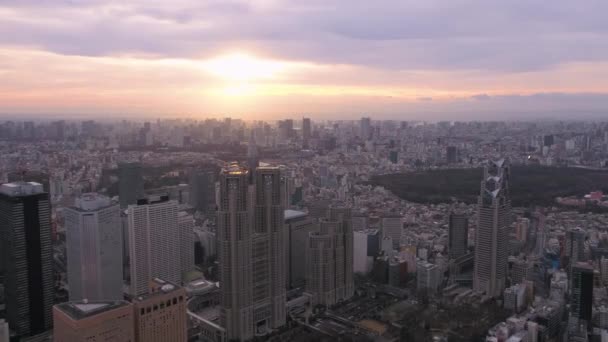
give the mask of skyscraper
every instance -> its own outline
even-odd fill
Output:
[[[64,212],[67,241],[68,278],[70,301],[77,301],[85,300],[96,301],[119,300],[123,298],[122,279],[123,266],[122,251],[123,246],[122,231],[119,205],[111,202],[109,198],[95,193],[87,193],[76,199],[74,206],[66,208]]]
[[[97,341],[112,341],[123,342],[134,341],[134,332],[133,307],[129,302],[121,300],[114,301],[88,301],[68,302],[57,305],[53,307],[54,329],[54,341],[86,342]]]
[[[18,336],[23,337],[38,335],[52,328],[53,282],[51,232],[51,213],[48,193],[44,193],[42,184],[31,182],[17,182],[0,185],[0,263],[0,269],[4,274],[4,281],[6,304],[6,315],[8,323]]]
[[[249,170],[234,164],[223,169],[220,175],[218,218],[218,253],[220,286],[221,320],[222,325],[226,330],[227,339],[246,340],[254,336],[254,323],[252,300],[252,249],[251,242],[253,231],[250,223],[249,182]]]
[[[220,176],[218,223],[218,253],[220,268],[221,318],[228,339],[246,340],[255,335],[262,335],[285,324],[286,314],[285,310],[286,296],[285,288],[287,274],[286,235],[284,223],[284,208],[282,204],[282,186],[280,169],[273,167],[261,167],[256,170],[253,185],[249,186],[249,170],[234,164],[223,169]]]
[[[183,280],[187,273],[194,270],[194,220],[193,216],[181,210],[178,214],[178,221],[180,240],[180,255],[181,275]]]
[[[130,163],[119,163],[118,167],[119,189],[119,199],[121,208],[125,208],[129,205],[134,204],[144,196],[144,188],[141,163],[137,162],[132,162]]]
[[[257,144],[255,140],[254,132],[252,130],[248,144],[247,155],[247,160],[249,168],[253,170],[258,167],[259,163],[258,151]]]
[[[362,117],[360,121],[360,130],[361,138],[364,140],[368,140],[370,139],[372,134],[371,119],[368,117]]]
[[[177,213],[177,202],[168,200],[168,196],[155,196],[145,199],[140,199],[136,205],[129,205],[128,210],[130,277],[130,292],[134,297],[147,293],[149,281],[155,278],[160,278],[176,284],[181,283],[180,240]]]
[[[468,217],[464,214],[460,214],[453,212],[449,215],[448,238],[448,250],[450,259],[455,259],[466,254],[467,253],[468,239]]]
[[[510,170],[508,161],[503,159],[496,161],[489,161],[484,170],[484,177],[481,182],[481,189],[478,201],[478,224],[475,236],[475,258],[473,284],[474,290],[484,293],[489,296],[494,297],[500,296],[506,286],[508,249],[508,228],[511,222],[511,205],[509,192]]]
[[[391,237],[393,244],[393,249],[398,249],[400,245],[403,227],[403,221],[401,216],[397,214],[388,214],[383,216],[381,220],[381,225],[382,229],[383,237]]]
[[[319,231],[309,233],[309,239],[306,254],[307,261],[306,286],[306,291],[313,295],[313,303],[328,306],[349,298],[354,294],[353,265],[353,236],[350,209],[331,207],[327,219],[322,219],[319,223]]]
[[[571,274],[572,280],[571,311],[572,316],[585,321],[590,322],[592,317],[593,301],[593,292],[594,272],[593,267],[585,263],[579,262],[572,266],[572,270]]]
[[[215,213],[215,189],[216,171],[209,167],[207,168],[195,169],[191,171],[189,184],[190,188],[190,195],[189,193],[190,204],[197,210],[207,215]]]
[[[416,268],[417,272],[417,288],[419,291],[423,291],[429,294],[436,292],[441,282],[441,272],[440,268],[436,265],[425,261],[419,261]]]
[[[309,233],[317,229],[310,216],[305,212],[293,210],[285,210],[285,222],[286,230],[289,235],[287,246],[287,253],[286,257],[289,261],[288,268],[288,278],[287,282],[289,287],[293,288],[305,285],[306,269],[306,249]]]
[[[285,304],[286,300],[287,261],[286,256],[286,235],[284,220],[284,207],[282,199],[282,187],[281,172],[278,167],[257,167],[255,174],[255,192],[253,253],[254,263],[252,268],[254,285],[253,298],[255,323],[258,330],[263,329],[263,324],[267,324],[269,328],[275,329],[284,325],[286,320]],[[271,313],[264,323],[261,318],[266,316]]]
[[[311,119],[309,118],[303,118],[302,127],[303,147],[304,149],[308,149],[310,146],[310,141],[312,129],[311,128]]]
[[[307,259],[307,268],[306,291],[312,295],[314,305],[320,305],[331,306],[337,302],[336,295],[336,265],[337,267],[335,245],[337,240],[336,236],[337,222],[329,222],[324,220],[319,223],[320,227],[319,232],[315,232],[309,233],[309,238],[306,255]]]
[[[569,259],[571,265],[575,264],[580,261],[585,261],[585,245],[586,233],[581,227],[575,227],[577,228],[569,229],[566,233],[566,245],[564,253]]]
[[[338,301],[348,299],[354,295],[354,241],[352,225],[352,214],[350,208],[344,207],[333,206],[330,207],[328,216],[330,221],[338,222],[338,231],[337,239],[343,241],[338,241],[337,246],[342,245],[344,257],[342,257],[343,263],[341,262],[336,266],[343,269],[343,280],[338,279],[336,284],[337,288],[336,296]],[[340,256],[338,256],[336,260],[340,261]],[[341,290],[342,286],[344,290]]]

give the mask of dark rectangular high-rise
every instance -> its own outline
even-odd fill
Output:
[[[195,209],[207,215],[211,214],[215,212],[215,183],[217,172],[213,168],[209,167],[208,168],[196,169],[192,170],[190,177],[190,191],[189,195],[190,203]]]
[[[458,156],[457,148],[454,146],[447,146],[446,151],[446,160],[448,164],[452,164],[457,162]]]
[[[362,117],[360,121],[360,135],[362,139],[366,141],[370,139],[372,135],[371,119],[368,117]]]
[[[4,279],[7,319],[10,327],[15,330],[18,336],[23,337],[34,336],[45,332],[52,328],[53,283],[51,232],[51,213],[48,193],[44,192],[42,184],[31,182],[17,182],[0,185],[0,255],[1,269],[4,273]]]
[[[303,148],[307,149],[308,147],[309,149],[309,144],[311,136],[311,119],[309,118],[303,118],[302,134],[303,138]]]
[[[571,315],[579,319],[590,322],[592,317],[593,297],[593,290],[594,272],[593,267],[585,263],[578,263],[573,265],[571,274],[572,278]]]
[[[132,162],[128,163],[121,163],[118,165],[119,189],[119,200],[121,208],[125,208],[129,205],[137,203],[137,200],[144,197],[144,188],[141,163],[136,162]]]
[[[465,214],[451,213],[449,217],[448,244],[449,259],[455,259],[466,254],[467,253],[468,237],[468,218]]]

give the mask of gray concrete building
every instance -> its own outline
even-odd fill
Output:
[[[123,299],[123,260],[122,256],[123,240],[119,204],[111,202],[108,197],[94,193],[87,193],[76,199],[74,205],[64,210],[67,246],[68,274],[68,281],[70,301],[80,301],[84,300],[97,301],[119,300]]]

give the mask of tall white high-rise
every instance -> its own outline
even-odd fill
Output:
[[[475,258],[473,284],[473,289],[489,296],[499,297],[506,287],[508,251],[508,230],[511,223],[511,205],[509,192],[510,170],[508,161],[502,159],[498,161],[490,161],[484,170],[484,177],[481,183],[481,190],[478,202],[478,224],[475,236]]]
[[[147,199],[138,200],[137,204],[128,206],[128,218],[129,242],[131,295],[138,296],[148,293],[149,281],[155,278],[160,278],[176,284],[181,283],[180,242],[177,211],[177,202],[169,200],[168,196],[154,196]]]
[[[181,274],[183,278],[190,272],[194,270],[194,220],[193,216],[181,210],[178,214],[178,220],[180,240],[180,254]]]
[[[68,276],[69,293],[71,302],[84,300],[95,301],[120,300],[123,298],[122,279],[123,261],[122,254],[123,243],[119,204],[111,202],[108,197],[94,193],[87,193],[76,199],[74,206],[66,208],[64,212],[67,244]]]

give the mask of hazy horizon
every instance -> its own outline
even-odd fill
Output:
[[[355,119],[367,115],[375,119],[428,120],[604,119],[608,105],[608,47],[603,43],[608,24],[604,19],[608,4],[597,0],[586,3],[552,2],[459,0],[447,3],[436,1],[340,1],[329,2],[314,0],[303,3],[279,0],[190,1],[55,1],[9,0],[0,2],[0,119],[15,117],[93,118],[97,116],[128,117],[235,117],[249,120],[307,116],[316,119]]]

